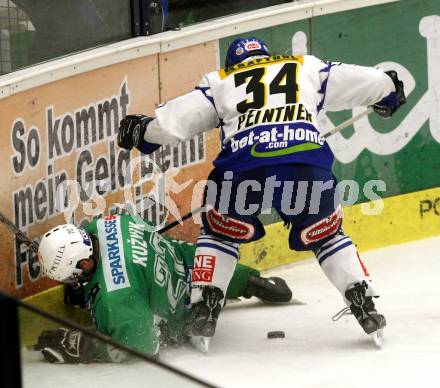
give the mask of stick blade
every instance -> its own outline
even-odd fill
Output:
[[[195,336],[191,336],[190,338],[190,342],[193,347],[199,351],[203,353],[207,353],[209,350],[209,348],[211,337]]]
[[[384,336],[383,329],[379,329],[371,334],[370,335],[373,340],[375,344],[378,348],[382,348],[385,339]]]

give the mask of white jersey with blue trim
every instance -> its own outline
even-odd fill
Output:
[[[325,62],[311,55],[293,56],[252,57],[241,63],[206,74],[194,90],[155,109],[156,119],[151,122],[145,135],[145,141],[160,144],[174,144],[216,127],[221,129],[222,150],[213,164],[220,170],[240,171],[271,164],[300,163],[331,169],[333,161],[333,154],[327,143],[320,135],[316,116],[321,109],[335,111],[374,104],[396,91],[391,78],[380,69],[334,62]]]

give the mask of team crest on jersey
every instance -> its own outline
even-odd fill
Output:
[[[245,47],[246,51],[248,51],[257,50],[262,48],[260,44],[258,42],[252,41],[253,42],[249,42],[245,43]]]

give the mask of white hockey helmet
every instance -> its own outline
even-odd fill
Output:
[[[38,256],[43,273],[50,278],[65,283],[75,283],[79,281],[86,275],[83,270],[76,267],[79,261],[90,258],[93,252],[92,242],[88,234],[83,230],[72,224],[65,224],[55,227],[44,234],[39,245]]]

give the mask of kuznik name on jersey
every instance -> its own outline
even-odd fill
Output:
[[[105,282],[108,292],[130,287],[130,284],[127,272],[121,232],[121,226],[120,217],[114,216],[109,216],[97,221],[97,226],[99,242],[100,253]]]

